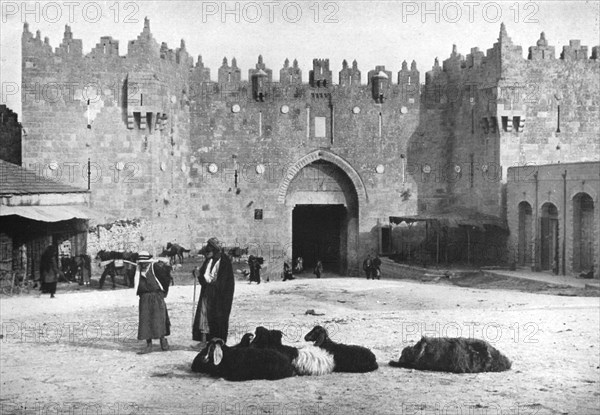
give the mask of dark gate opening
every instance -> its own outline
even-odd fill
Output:
[[[521,265],[529,265],[531,262],[531,241],[532,219],[532,209],[530,204],[526,202],[521,202],[518,207],[519,208],[518,249],[518,263]]]
[[[542,206],[541,229],[541,270],[551,270],[555,273],[558,273],[559,261],[559,236],[558,213],[557,209],[552,203],[547,203]]]
[[[593,200],[587,193],[580,193],[575,196],[573,200],[573,269],[575,272],[590,271],[593,265],[594,250],[593,243],[594,219],[594,205]]]
[[[325,272],[343,273],[345,243],[347,231],[343,225],[346,220],[346,208],[342,205],[295,205],[292,214],[292,250],[293,258],[297,259],[300,255],[304,262],[304,268],[311,273],[318,260],[322,261]]]

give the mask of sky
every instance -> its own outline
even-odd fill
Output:
[[[216,80],[217,71],[224,57],[236,58],[244,80],[261,53],[267,67],[273,69],[275,81],[285,59],[297,59],[306,83],[313,58],[329,58],[335,84],[344,59],[350,64],[356,58],[366,84],[366,73],[377,65],[383,65],[394,73],[394,82],[403,60],[415,60],[423,83],[425,71],[430,70],[436,57],[442,61],[449,56],[455,43],[459,53],[466,56],[474,46],[485,52],[497,41],[501,22],[505,24],[509,35],[515,43],[522,46],[525,58],[529,46],[534,46],[543,30],[549,43],[555,46],[557,58],[570,39],[580,39],[590,55],[592,46],[600,44],[600,1],[454,1],[434,2],[412,1],[171,1],[49,1],[29,2],[0,0],[0,83],[2,87],[0,102],[21,114],[20,91],[21,53],[20,42],[24,22],[28,21],[31,33],[41,30],[42,39],[47,36],[53,49],[61,43],[66,23],[71,26],[74,38],[83,40],[84,53],[89,53],[102,36],[111,36],[120,42],[120,55],[126,55],[128,41],[136,38],[142,30],[144,17],[148,17],[154,38],[158,43],[165,42],[173,49],[179,47],[181,39],[185,40],[187,50],[195,60],[201,54],[205,65],[211,68],[211,79]]]

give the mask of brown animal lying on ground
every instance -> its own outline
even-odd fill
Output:
[[[390,366],[426,370],[459,373],[498,372],[508,370],[512,367],[510,360],[487,342],[479,339],[461,338],[432,338],[423,336],[417,344],[404,348],[398,362],[390,361]]]

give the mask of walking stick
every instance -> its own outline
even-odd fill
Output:
[[[195,310],[196,292],[196,290],[197,280],[195,271],[197,270],[195,268],[192,272],[192,274],[194,278],[194,287],[193,298],[192,317],[192,328],[194,324]]]

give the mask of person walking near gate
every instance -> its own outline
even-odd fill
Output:
[[[372,262],[371,255],[369,254],[363,263],[363,270],[365,271],[367,280],[368,279],[370,279],[372,274],[372,266],[373,266]]]
[[[372,275],[373,279],[378,278],[376,279],[380,280],[381,274],[380,265],[381,267],[381,260],[377,254],[376,254],[374,259],[372,261]]]
[[[58,250],[56,245],[49,245],[43,253],[40,261],[41,293],[49,293],[51,298],[55,298],[56,288],[59,274],[65,279],[63,272],[59,269],[57,257],[58,257]]]
[[[320,278],[323,271],[323,266],[321,260],[318,260],[316,265],[314,269],[314,273],[316,276],[316,278]]]

